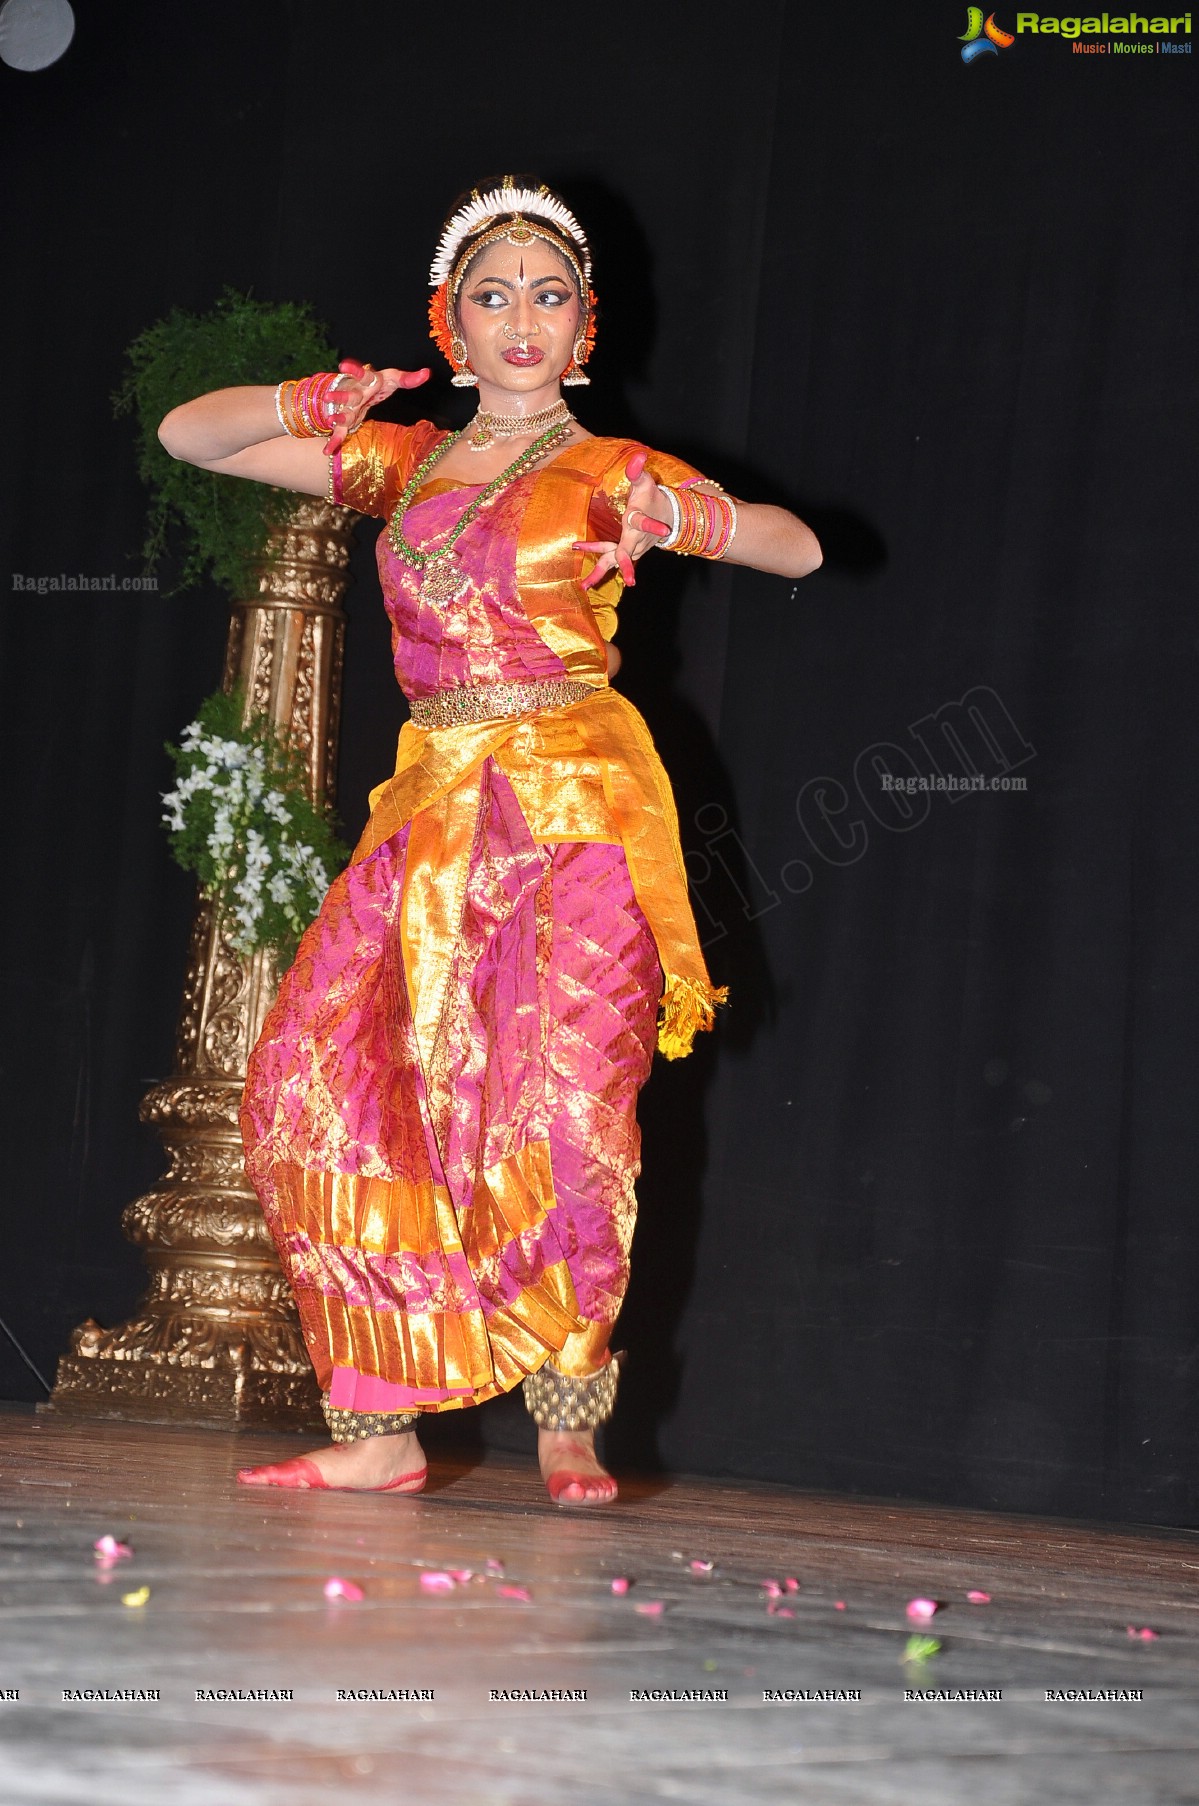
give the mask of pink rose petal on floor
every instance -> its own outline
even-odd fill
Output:
[[[355,1583],[341,1577],[328,1578],[324,1584],[324,1595],[328,1600],[342,1599],[352,1602],[364,1600],[363,1590]]]
[[[1148,1627],[1138,1628],[1128,1624],[1127,1631],[1130,1638],[1142,1640],[1159,1640],[1160,1633]]]
[[[629,1579],[624,1577],[613,1578],[610,1584],[612,1593],[618,1595],[623,1595],[627,1593],[630,1585]]]
[[[453,1569],[446,1571],[457,1584],[464,1584],[470,1581],[473,1577],[473,1571],[469,1569]]]
[[[976,1604],[986,1604],[991,1602],[991,1595],[984,1591],[973,1589],[968,1591],[966,1596],[969,1602]]]
[[[764,1579],[759,1582],[760,1587],[766,1592],[769,1597],[776,1598],[781,1597],[782,1590],[777,1581],[770,1579]]]
[[[502,1576],[504,1573],[504,1564],[500,1561],[488,1557],[485,1562],[485,1567],[487,1574],[494,1576]]]
[[[843,1611],[847,1609],[846,1602],[842,1600],[834,1601],[834,1609],[838,1611]]]
[[[925,1598],[914,1598],[909,1601],[906,1607],[906,1613],[913,1621],[926,1622],[932,1619],[938,1610],[938,1605],[936,1601]]]
[[[119,1541],[110,1534],[106,1534],[95,1541],[93,1545],[96,1558],[102,1561],[114,1561],[118,1559],[132,1557],[133,1551],[130,1546]]]
[[[690,1569],[695,1572],[712,1572],[715,1565],[714,1561],[703,1559],[692,1559],[689,1564]]]
[[[784,1589],[789,1593],[797,1593],[800,1589],[800,1583],[798,1579],[793,1577],[787,1577],[783,1583]]]
[[[637,1613],[648,1616],[660,1616],[664,1609],[664,1602],[659,1600],[635,1604],[634,1608]]]
[[[532,1596],[528,1589],[520,1586],[507,1585],[497,1588],[499,1597],[526,1602],[532,1602]]]
[[[422,1590],[431,1593],[444,1593],[455,1589],[457,1583],[452,1574],[446,1571],[426,1571],[421,1574],[419,1583]]]

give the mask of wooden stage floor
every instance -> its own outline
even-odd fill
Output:
[[[247,1491],[233,1483],[238,1465],[297,1452],[296,1438],[83,1422],[0,1406],[0,1615],[0,1800],[7,1806],[315,1806],[315,1802],[402,1801],[422,1806],[623,1806],[653,1801],[965,1806],[1199,1802],[1199,1533],[1070,1524],[708,1482],[625,1479],[622,1503],[608,1512],[559,1511],[543,1495],[531,1460],[439,1461],[421,1498]],[[942,1647],[922,1664],[904,1660],[914,1595],[941,1602],[930,1631]],[[133,1556],[102,1568],[92,1546],[105,1533],[131,1545]],[[327,1601],[324,1582],[336,1575],[362,1588],[361,1602]],[[423,1589],[421,1574],[455,1569],[462,1577],[447,1592]],[[223,1689],[267,1693],[267,1698],[196,1698]],[[395,1699],[338,1698],[338,1690],[395,1692]],[[156,1689],[159,1699],[111,1697]]]

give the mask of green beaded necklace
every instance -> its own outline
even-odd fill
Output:
[[[421,596],[439,607],[457,599],[469,581],[457,561],[453,549],[460,536],[480,511],[500,490],[520,476],[546,452],[570,436],[570,423],[563,423],[546,430],[472,500],[440,546],[427,551],[410,544],[403,530],[403,517],[435,463],[462,437],[463,428],[453,433],[434,448],[412,474],[389,520],[388,533],[392,549],[403,562],[423,573],[420,584]]]

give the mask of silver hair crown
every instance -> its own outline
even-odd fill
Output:
[[[566,206],[543,189],[519,188],[506,182],[499,187],[475,196],[452,216],[444,228],[430,271],[430,283],[435,289],[450,276],[463,242],[472,234],[504,214],[517,213],[546,221],[571,238],[578,247],[585,280],[590,284],[591,268],[589,248],[581,227]]]

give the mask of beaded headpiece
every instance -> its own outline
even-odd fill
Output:
[[[429,308],[431,335],[449,362],[460,369],[466,353],[451,324],[451,314],[468,261],[488,243],[500,240],[519,245],[541,238],[565,256],[574,270],[583,313],[571,371],[585,363],[594,342],[595,295],[590,286],[591,259],[586,237],[571,211],[543,184],[536,187],[518,186],[507,176],[500,185],[481,194],[478,190],[446,222],[429,272],[434,291]],[[574,382],[588,380],[576,373]]]
[[[555,236],[572,240],[578,251],[584,288],[590,280],[591,262],[586,238],[574,215],[543,184],[536,188],[516,187],[511,177],[505,177],[501,185],[482,194],[474,190],[470,200],[446,222],[430,271],[430,283],[436,287],[451,276],[459,252],[465,240],[487,225],[506,215],[522,215],[521,225],[531,218],[544,221],[557,229]]]

